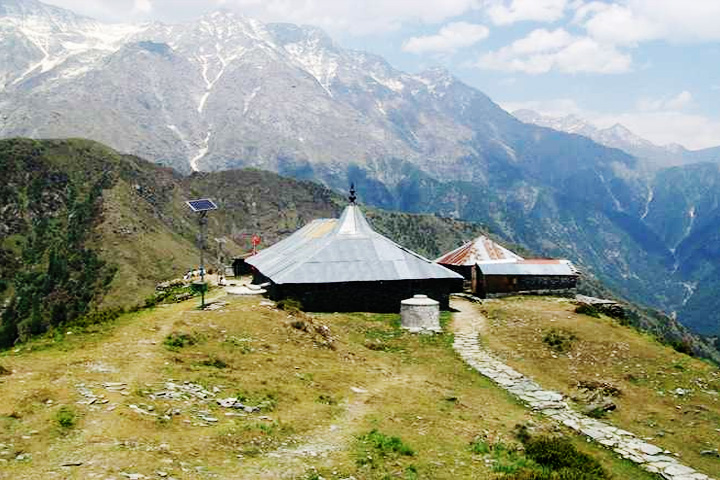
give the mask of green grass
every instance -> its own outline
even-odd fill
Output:
[[[375,429],[359,438],[360,443],[369,448],[374,453],[384,457],[390,457],[399,455],[410,456],[416,455],[414,450],[403,442],[398,436],[389,436]]]
[[[575,343],[578,339],[574,332],[565,329],[552,328],[546,332],[543,338],[543,341],[549,348],[558,353],[566,353],[570,351]]]
[[[388,478],[391,471],[400,466],[404,467],[405,472],[417,477],[417,467],[402,460],[406,457],[414,457],[417,453],[399,437],[388,435],[375,429],[369,432],[357,438],[355,456],[357,465],[360,472],[364,472],[374,478]]]
[[[687,356],[657,342],[650,336],[621,325],[604,315],[596,318],[574,313],[575,306],[570,301],[554,298],[507,298],[484,304],[488,328],[483,334],[487,347],[506,359],[506,363],[537,381],[546,388],[560,392],[571,398],[578,397],[578,386],[590,382],[610,383],[623,393],[611,398],[618,408],[604,419],[617,427],[630,431],[658,446],[679,454],[684,462],[705,473],[720,471],[720,460],[698,453],[712,445],[717,434],[715,430],[720,423],[720,410],[716,398],[720,390],[720,371],[717,367]],[[569,351],[562,355],[547,346],[545,339],[550,331],[567,332],[576,337]],[[673,393],[679,388],[693,393],[688,395],[677,395]],[[560,333],[559,343],[563,344],[568,335]],[[648,419],[654,419],[651,426]]]
[[[77,415],[75,411],[72,407],[67,406],[63,406],[58,409],[55,415],[55,420],[57,424],[60,428],[64,430],[68,430],[72,428],[76,425],[77,419]]]
[[[180,349],[185,347],[194,345],[200,341],[197,335],[186,333],[173,332],[164,339],[163,344],[170,350],[176,351]]]

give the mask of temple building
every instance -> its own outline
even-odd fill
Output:
[[[439,302],[442,308],[448,308],[450,293],[463,291],[463,276],[399,245],[373,230],[355,202],[355,193],[351,190],[351,202],[339,219],[316,219],[285,239],[251,257],[244,260],[255,269],[255,283],[269,283],[268,294],[273,299],[293,298],[301,302],[304,309],[311,311],[351,311],[396,312],[400,311],[400,302],[417,294],[423,294]]]

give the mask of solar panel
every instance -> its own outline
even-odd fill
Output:
[[[190,200],[185,203],[195,212],[200,212],[212,210],[216,210],[218,208],[212,200],[208,199],[200,199],[196,200]]]

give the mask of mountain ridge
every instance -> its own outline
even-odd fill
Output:
[[[0,92],[0,137],[25,136],[40,138],[86,137],[185,173],[255,167],[302,179],[312,179],[341,192],[353,181],[363,202],[379,207],[465,219],[486,224],[514,243],[522,244],[543,255],[569,257],[616,290],[624,292],[633,300],[676,313],[682,321],[690,283],[699,284],[692,294],[702,298],[702,285],[714,283],[715,273],[680,265],[692,257],[692,265],[706,265],[713,254],[700,246],[710,234],[693,230],[713,218],[712,208],[696,208],[697,218],[689,225],[691,207],[658,200],[660,190],[640,159],[618,149],[603,146],[587,138],[523,123],[499,107],[487,95],[438,69],[415,74],[400,72],[376,55],[343,49],[317,28],[284,24],[266,24],[234,14],[217,13],[183,24],[104,27],[100,39],[92,28],[57,32],[51,25],[28,36],[7,17],[0,17],[6,56],[0,55],[0,77],[6,79]],[[681,226],[682,239],[670,244],[662,219],[666,211]],[[718,311],[700,308],[705,333],[720,332]],[[674,248],[686,238],[693,256],[677,256]],[[700,201],[691,182],[681,194],[692,202]],[[32,42],[41,38],[50,42],[44,50]],[[703,204],[711,205],[711,193],[703,189]]]
[[[606,128],[600,128],[588,121],[574,114],[559,116],[544,115],[529,109],[521,109],[511,112],[515,117],[526,123],[541,126],[568,133],[582,135],[608,147],[620,149],[631,155],[647,160],[647,168],[656,169],[712,161],[720,161],[720,146],[694,150],[690,150],[682,145],[674,143],[658,145],[636,134],[623,125],[618,123]]]
[[[221,260],[217,239],[222,240],[225,260],[251,251],[250,237],[261,234],[263,247],[275,243],[315,218],[337,217],[346,201],[320,184],[287,178],[256,169],[196,173],[188,177],[133,156],[120,154],[96,142],[81,140],[45,140],[13,139],[0,141],[0,166],[6,178],[0,190],[0,287],[0,346],[61,326],[95,310],[136,305],[154,293],[157,282],[177,277],[197,266],[199,253],[195,243],[198,232],[197,219],[183,202],[189,198],[212,197],[221,207],[209,216],[207,266],[213,270]],[[489,231],[487,227],[430,215],[414,215],[368,208],[365,216],[377,231],[431,259]],[[718,355],[706,341],[695,336],[676,321],[652,311],[630,307],[627,323],[697,354],[718,359]],[[584,276],[582,289],[585,293],[606,294],[607,290],[589,275]]]

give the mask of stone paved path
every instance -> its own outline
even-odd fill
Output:
[[[650,472],[656,473],[668,480],[712,480],[710,477],[682,464],[668,451],[640,439],[632,433],[620,429],[572,410],[564,400],[560,393],[545,390],[537,383],[496,359],[479,344],[478,335],[486,321],[474,304],[465,299],[453,298],[450,305],[459,312],[453,314],[454,348],[464,361],[497,384],[523,401],[533,409],[613,450],[621,456],[637,464],[642,468]]]

